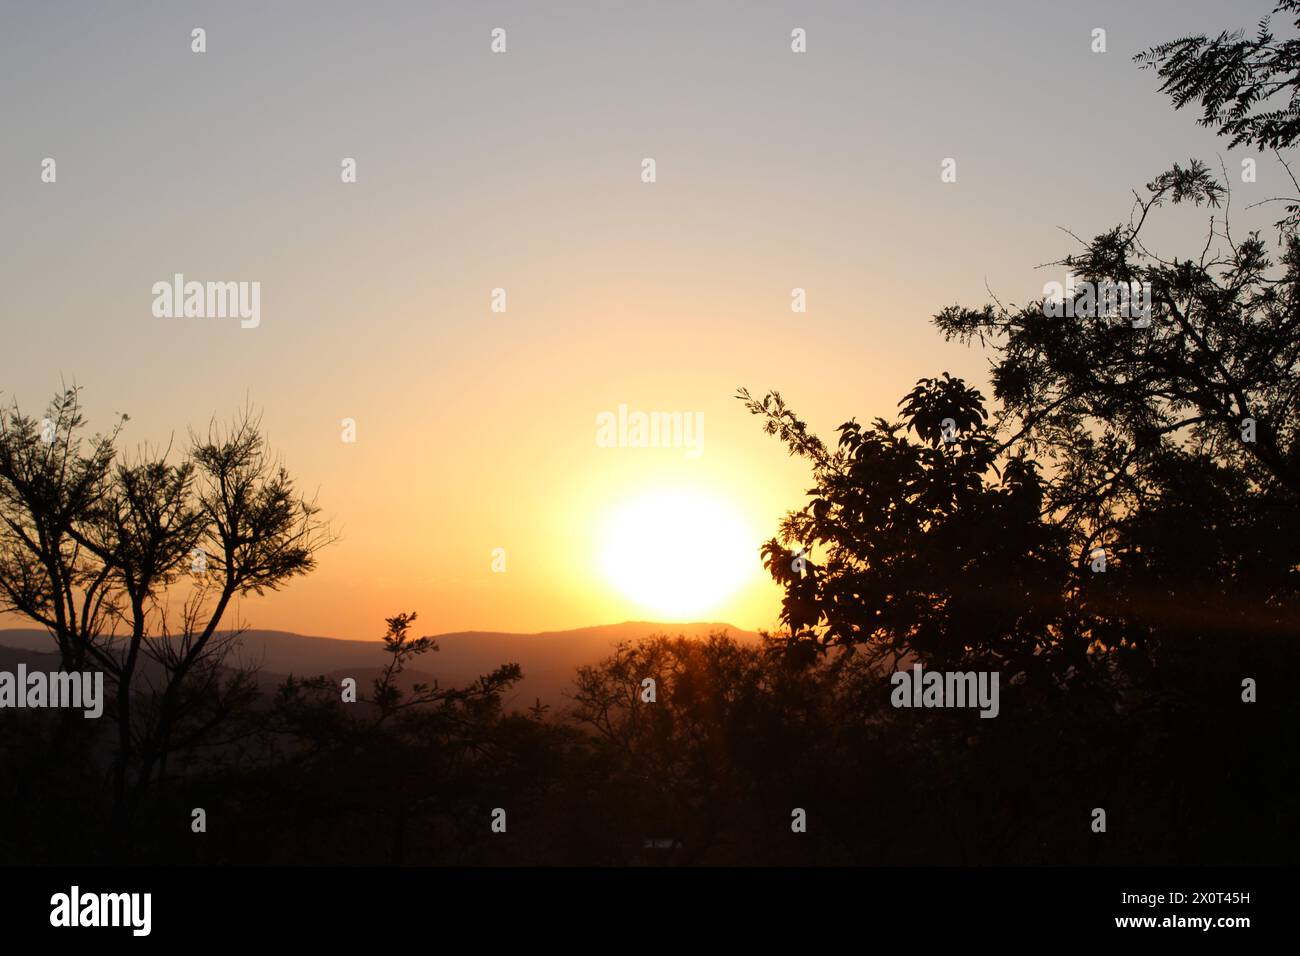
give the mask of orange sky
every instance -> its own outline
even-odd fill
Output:
[[[1186,155],[1237,157],[1187,116],[1176,115],[1128,56],[1167,35],[1171,14],[1184,30],[1222,28],[1221,4],[1102,4],[1087,15],[1028,2],[993,19],[971,5],[877,11],[842,3],[799,12],[779,5],[627,8],[583,4],[563,16],[530,7],[431,11],[422,5],[321,5],[306,19],[285,8],[202,9],[209,51],[190,52],[194,10],[100,11],[74,23],[33,7],[0,42],[0,96],[8,124],[0,159],[0,209],[17,242],[4,259],[5,395],[35,412],[64,378],[80,383],[95,425],[129,412],[128,442],[159,442],[252,401],[291,471],[342,532],[312,576],[240,609],[250,625],[348,637],[378,636],[384,615],[417,609],[425,632],[469,629],[534,631],[673,615],[624,595],[601,567],[606,534],[628,502],[677,488],[729,504],[756,548],[738,586],[690,616],[772,628],[780,596],[761,571],[756,547],[808,487],[808,475],[732,396],[777,387],[825,438],[845,419],[888,415],[917,378],[946,371],[980,380],[986,359],[936,337],[929,316],[952,302],[1026,301],[1051,277],[1033,267],[1071,250],[1061,225],[1087,236],[1127,217],[1131,189]],[[261,282],[261,323],[154,317],[150,287],[180,271],[189,279]],[[704,415],[703,450],[598,447],[596,416],[619,408]],[[1125,148],[1043,149],[1088,118]],[[732,542],[683,539],[683,561],[714,561]],[[1111,51],[1092,55],[1088,37],[1098,15],[1110,32]],[[510,52],[493,56],[488,33],[503,21]],[[808,29],[808,54],[789,52],[791,26]],[[39,181],[41,158],[58,159],[57,184]],[[918,60],[907,36],[925,35],[933,56]],[[958,182],[940,183],[940,162],[957,158]],[[1259,196],[1267,195],[1275,169],[1261,156]],[[342,158],[357,159],[358,182],[340,182]],[[807,289],[807,313],[791,312],[793,288]],[[490,311],[492,289],[507,289],[507,312]],[[356,419],[357,442],[341,442],[341,419]],[[641,182],[643,158],[657,160],[657,182]],[[506,573],[491,570],[496,547],[506,549]]]

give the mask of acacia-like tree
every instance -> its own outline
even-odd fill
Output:
[[[1142,643],[1161,632],[1184,647],[1268,643],[1300,627],[1300,315],[1300,198],[1270,195],[1256,204],[1286,203],[1275,248],[1256,231],[1233,233],[1230,179],[1194,159],[1155,178],[1135,199],[1129,218],[1055,264],[1089,283],[1146,283],[1151,291],[1151,322],[1139,325],[1099,312],[1062,318],[1038,299],[1018,308],[997,302],[978,308],[950,307],[935,317],[944,335],[993,349],[992,381],[1006,443],[1044,461],[1045,505],[1055,523],[1068,530],[1081,565],[1100,547],[1124,573],[1087,579],[1095,635],[1107,645]],[[1274,150],[1298,193],[1300,188],[1281,152],[1300,138],[1300,37],[1278,39],[1266,17],[1251,38],[1239,31],[1174,39],[1137,55],[1139,64],[1157,71],[1176,108],[1199,102],[1202,124],[1240,143]],[[1164,206],[1183,203],[1210,210],[1207,232],[1182,250],[1164,253],[1149,246],[1149,224]],[[1282,0],[1275,9],[1300,29],[1300,1]]]
[[[1231,148],[1245,144],[1272,151],[1282,164],[1296,193],[1289,196],[1269,195],[1262,204],[1284,204],[1284,216],[1277,224],[1285,234],[1300,226],[1300,185],[1280,151],[1294,145],[1300,137],[1300,34],[1280,39],[1273,30],[1273,17],[1280,13],[1290,18],[1293,31],[1300,31],[1300,0],[1279,0],[1271,15],[1260,20],[1252,37],[1242,29],[1226,30],[1213,38],[1203,34],[1189,35],[1151,47],[1133,57],[1143,68],[1155,70],[1162,80],[1160,90],[1168,94],[1176,110],[1195,104],[1202,108],[1198,123],[1228,138]]]
[[[1137,55],[1134,59],[1145,68],[1154,69],[1162,79],[1161,91],[1168,94],[1177,110],[1196,102],[1203,109],[1198,123],[1230,138],[1231,147],[1249,142],[1262,148],[1279,149],[1293,145],[1300,133],[1300,35],[1279,39],[1272,29],[1272,15],[1259,21],[1253,36],[1247,37],[1244,30],[1223,31],[1213,39],[1204,34],[1189,35],[1160,44]],[[1300,0],[1279,0],[1272,13],[1290,15],[1294,29],[1300,30]]]
[[[286,469],[268,454],[258,418],[245,409],[228,428],[213,422],[205,435],[191,433],[188,449],[174,462],[171,448],[139,451],[128,459],[117,449],[125,417],[109,432],[87,437],[77,388],[56,395],[42,420],[23,414],[15,402],[0,419],[0,610],[19,613],[47,629],[60,652],[63,669],[101,669],[112,692],[117,741],[112,789],[119,834],[124,837],[132,817],[169,754],[207,739],[249,688],[248,675],[224,665],[238,638],[235,629],[219,630],[234,598],[275,589],[314,568],[316,553],[331,537],[316,505],[299,494]]]

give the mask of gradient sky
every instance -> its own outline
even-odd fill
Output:
[[[386,614],[418,609],[424,630],[545,630],[660,616],[613,591],[596,566],[600,535],[618,501],[684,484],[731,502],[760,542],[801,499],[809,477],[732,397],[737,386],[778,390],[826,438],[842,420],[889,415],[916,378],[947,371],[982,381],[988,358],[937,337],[929,318],[946,304],[1033,299],[1058,271],[1034,268],[1074,248],[1060,226],[1087,237],[1128,218],[1132,190],[1191,155],[1236,169],[1242,155],[1171,107],[1131,54],[1185,33],[1253,25],[1272,3],[1151,2],[967,3],[294,3],[6,4],[0,34],[0,222],[4,231],[1,396],[37,413],[63,379],[80,384],[94,425],[129,412],[128,443],[159,442],[253,402],[275,448],[343,534],[311,576],[239,609],[250,625],[350,637],[376,637]],[[259,280],[262,325],[245,331],[234,320],[154,318],[150,287],[178,272],[197,280]],[[622,403],[635,409],[704,412],[705,451],[597,448],[595,416]],[[702,616],[750,628],[775,626],[779,599],[755,553],[746,585]],[[1198,253],[1205,213],[1174,209],[1152,231],[1170,252]],[[1264,157],[1241,205],[1280,192],[1280,166]],[[506,28],[510,52],[492,56],[489,32]],[[359,183],[340,183],[341,158],[356,157]],[[493,287],[508,289],[508,313],[488,311]],[[190,53],[190,29],[206,28],[208,53]],[[790,53],[791,28],[807,29],[808,53]],[[808,313],[790,312],[791,288],[807,288]],[[939,163],[957,158],[958,183],[940,183]],[[57,159],[58,183],[39,181],[44,156]],[[1108,53],[1090,52],[1092,28],[1107,29]],[[658,182],[640,182],[641,158],[656,158]],[[340,441],[341,418],[357,419],[358,442]],[[492,548],[507,549],[507,573],[491,573]]]

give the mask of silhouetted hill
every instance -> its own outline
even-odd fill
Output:
[[[563,693],[570,686],[576,667],[601,660],[622,640],[634,640],[661,633],[699,638],[722,629],[740,641],[758,640],[758,634],[720,623],[661,624],[652,622],[626,622],[618,624],[530,634],[472,631],[433,635],[439,649],[416,659],[406,671],[403,685],[438,680],[444,687],[461,686],[505,663],[519,663],[525,677],[506,697],[507,709],[525,708],[538,698],[554,707],[564,705]],[[260,684],[269,691],[289,674],[305,677],[323,674],[332,678],[355,677],[365,690],[387,661],[381,642],[340,639],[271,630],[249,630],[242,635],[238,656],[243,662],[260,666]],[[34,666],[32,658],[14,652],[41,653],[41,667],[48,670],[58,665],[49,634],[37,629],[0,629],[0,667],[7,667],[21,659]]]

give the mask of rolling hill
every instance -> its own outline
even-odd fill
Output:
[[[416,659],[406,672],[407,682],[438,680],[442,686],[461,686],[505,663],[519,663],[525,677],[506,695],[506,709],[525,708],[537,699],[556,708],[566,704],[565,694],[577,666],[598,662],[620,642],[660,634],[702,637],[722,629],[739,640],[758,640],[758,634],[719,623],[662,624],[650,622],[626,622],[618,624],[530,634],[472,631],[432,635],[439,649]],[[339,639],[271,630],[248,630],[241,635],[238,656],[243,663],[258,665],[260,684],[270,690],[288,674],[304,677],[324,674],[333,678],[354,677],[365,688],[387,661],[380,642]],[[0,629],[0,668],[10,668],[21,659],[35,667],[38,653],[40,666],[47,670],[57,665],[51,637],[41,629]]]

